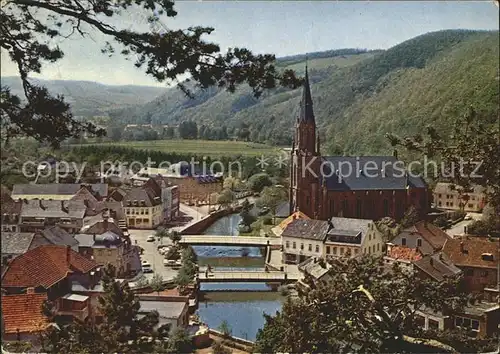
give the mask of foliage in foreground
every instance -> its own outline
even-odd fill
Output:
[[[102,135],[106,132],[89,123],[76,120],[72,115],[69,104],[65,102],[63,96],[52,96],[45,87],[35,84],[28,75],[41,72],[44,62],[55,63],[65,55],[56,44],[58,39],[84,37],[91,33],[100,33],[119,47],[119,54],[128,58],[135,58],[134,65],[160,82],[177,80],[180,75],[188,75],[191,80],[203,88],[215,86],[234,92],[238,84],[247,83],[257,98],[263,91],[281,85],[296,88],[300,83],[291,69],[279,72],[274,64],[275,55],[256,55],[244,48],[229,49],[225,54],[220,53],[220,47],[201,38],[213,33],[213,28],[197,26],[182,30],[163,29],[161,33],[154,31],[139,32],[129,29],[119,20],[124,12],[132,12],[138,15],[147,14],[151,25],[159,25],[161,20],[177,16],[172,0],[154,0],[120,1],[104,0],[96,2],[91,0],[70,1],[62,0],[47,1],[16,0],[5,3],[0,14],[1,30],[0,47],[7,52],[10,58],[17,66],[23,87],[25,102],[6,87],[1,86],[1,122],[7,136],[27,135],[56,147],[67,138],[76,136],[85,131]],[[116,50],[110,42],[106,42],[101,52],[113,56]],[[186,85],[178,84],[186,94],[191,95],[190,89]],[[40,11],[47,15],[40,21]]]
[[[396,264],[390,271],[385,270],[382,259],[364,258],[333,261],[328,282],[321,283],[296,299],[288,298],[281,311],[274,316],[265,315],[266,324],[257,334],[255,352],[333,353],[366,352],[378,353],[419,352],[429,348],[443,352],[453,352],[453,348],[462,351],[470,351],[477,348],[478,341],[463,342],[445,332],[436,333],[436,337],[429,338],[431,333],[424,334],[418,330],[415,310],[424,307],[437,311],[445,311],[462,308],[467,302],[467,297],[457,289],[458,279],[449,279],[442,283],[419,279],[404,271]]]

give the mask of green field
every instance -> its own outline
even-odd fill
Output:
[[[188,140],[176,139],[174,140],[135,141],[125,142],[106,143],[94,144],[105,146],[109,145],[126,147],[147,150],[153,150],[165,152],[173,152],[181,154],[188,154],[210,156],[234,156],[238,155],[247,156],[251,156],[272,155],[276,154],[279,148],[263,144],[239,141],[222,141],[200,140]]]

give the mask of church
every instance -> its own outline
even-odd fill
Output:
[[[361,157],[339,156],[321,156],[319,137],[317,131],[309,80],[306,65],[306,71],[300,108],[295,126],[295,134],[291,153],[290,176],[290,213],[300,211],[312,218],[326,220],[332,217],[343,217],[376,220],[387,216],[399,221],[413,204],[423,218],[429,210],[430,198],[428,187],[423,178],[408,174],[402,161],[397,160],[397,156],[365,156]]]

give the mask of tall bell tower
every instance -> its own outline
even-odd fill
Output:
[[[291,155],[290,186],[290,213],[300,210],[313,219],[317,213],[317,201],[318,178],[320,161],[319,142],[316,138],[316,126],[310,86],[309,82],[307,65],[306,64],[302,96],[299,112],[295,126],[295,133]],[[316,175],[310,173],[311,170],[316,171]]]

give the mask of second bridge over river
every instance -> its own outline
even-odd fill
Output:
[[[200,235],[184,235],[179,242],[179,244],[192,245],[197,245],[232,246],[261,247],[270,246],[274,246],[273,249],[277,247],[281,246],[281,238],[256,237],[234,236]]]

